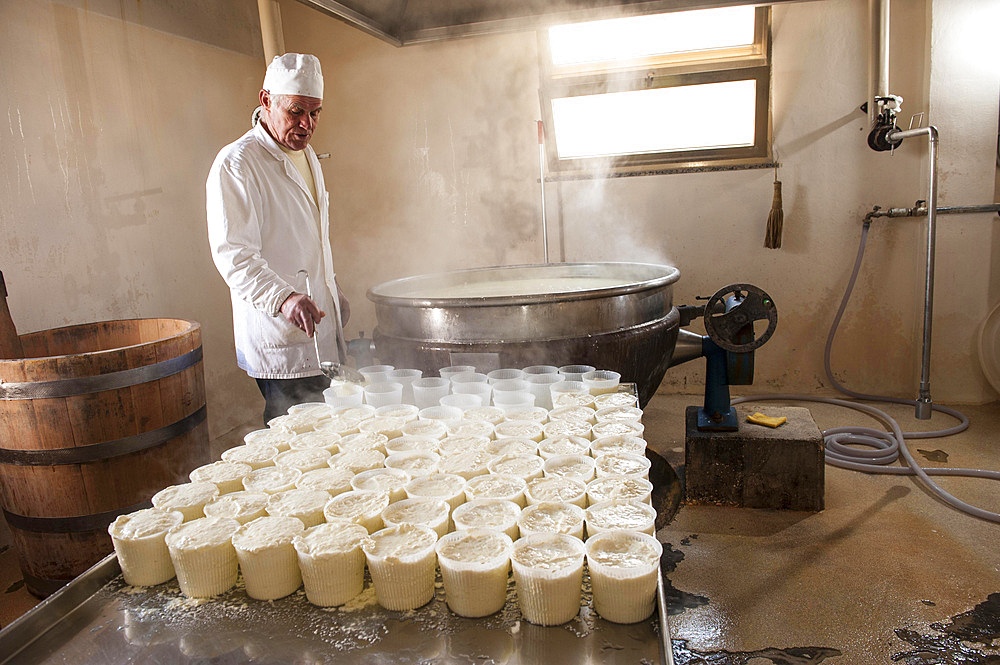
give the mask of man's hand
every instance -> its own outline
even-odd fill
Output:
[[[316,326],[326,314],[320,310],[309,297],[303,294],[293,292],[282,304],[280,310],[282,315],[289,321],[305,332],[309,337],[313,336]]]

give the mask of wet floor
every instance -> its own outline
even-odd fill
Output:
[[[667,582],[675,662],[679,665],[802,665],[807,664],[1000,665],[1000,525],[959,513],[934,497],[913,478],[868,475],[826,466],[825,511],[815,513],[681,505],[673,519],[657,533],[664,546],[662,565]],[[964,408],[972,423],[968,431],[952,438],[924,440],[910,449],[922,465],[1000,469],[1000,447],[995,442],[1000,426],[1000,404]],[[647,406],[644,421],[651,445],[683,475],[684,407],[699,402],[696,396],[657,396]],[[1000,485],[993,481],[946,477],[938,482],[959,498],[992,511],[1000,511]],[[820,428],[848,425],[874,425],[866,416],[827,405],[797,404],[808,407]],[[942,428],[951,425],[936,414],[931,423],[914,424],[911,409],[902,408],[895,414],[905,430]]]

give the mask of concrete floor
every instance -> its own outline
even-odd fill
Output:
[[[682,505],[674,519],[657,533],[668,552],[663,565],[671,586],[670,623],[677,664],[799,665],[824,662],[857,664],[902,662],[911,665],[1000,663],[1000,649],[986,647],[1000,639],[1000,525],[964,515],[933,497],[912,477],[863,474],[826,465],[825,511],[814,513]],[[1000,469],[1000,403],[963,408],[972,423],[966,432],[946,439],[915,440],[909,447],[921,465]],[[643,415],[649,442],[683,476],[685,406],[699,402],[690,396],[656,395]],[[995,481],[938,477],[942,487],[971,504],[1000,513],[1000,488]],[[866,415],[832,405],[797,403],[808,407],[820,429],[849,425],[876,425]],[[912,408],[888,407],[905,431],[949,428],[954,421],[937,413],[931,421],[914,421]],[[918,448],[936,459],[946,452],[948,462],[930,462]],[[781,403],[761,402],[762,412]]]
[[[826,471],[826,509],[816,513],[683,505],[657,536],[666,545],[663,563],[670,595],[670,620],[677,665],[812,665],[823,662],[862,665],[881,663],[972,665],[1000,663],[1000,633],[1000,526],[961,514],[935,498],[911,477],[868,475],[827,466]],[[1000,469],[1000,451],[995,434],[1000,431],[1000,403],[963,408],[972,421],[967,432],[945,439],[915,441],[909,446],[922,465]],[[647,406],[644,418],[648,442],[684,477],[684,407],[700,402],[697,396],[659,394]],[[38,602],[24,591],[5,529],[0,527],[0,624],[5,625]],[[943,478],[940,484],[963,500],[992,511],[1000,511],[1000,492],[995,481]],[[819,428],[874,424],[863,414],[828,405],[798,404],[809,408]],[[905,430],[950,427],[950,419],[937,414],[929,423],[914,421],[911,408],[888,408]],[[238,442],[243,431],[258,427],[252,424],[212,442],[214,454]],[[761,403],[763,412],[778,403]]]

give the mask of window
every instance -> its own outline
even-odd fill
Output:
[[[735,7],[640,16],[557,26],[539,34],[542,57],[542,104],[550,169],[560,171],[591,171],[610,168],[619,173],[644,172],[657,164],[677,168],[704,167],[709,163],[719,166],[759,165],[768,162],[770,139],[770,10],[766,7]]]

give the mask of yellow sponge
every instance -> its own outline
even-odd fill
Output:
[[[759,412],[747,416],[747,421],[754,424],[763,425],[768,427],[775,428],[783,424],[787,421],[787,417],[777,417],[767,416]]]

